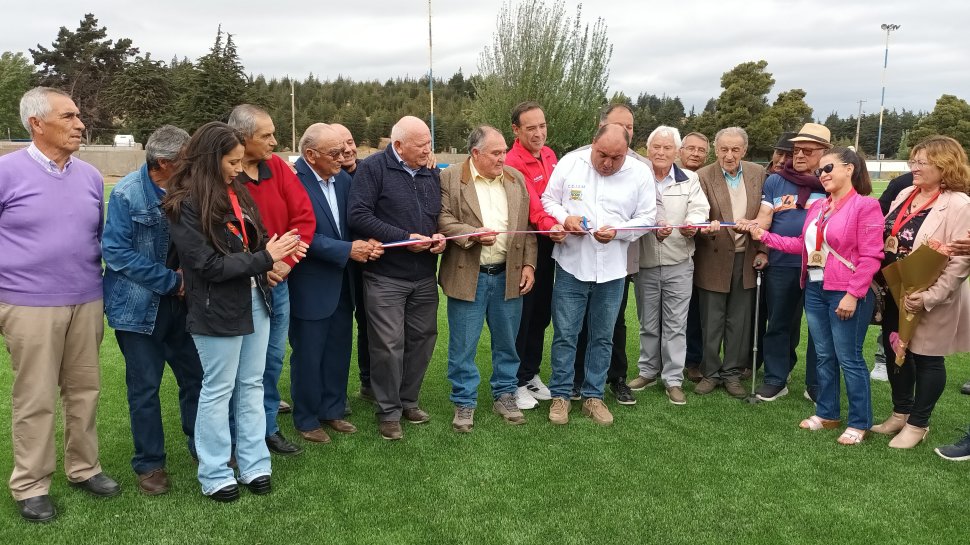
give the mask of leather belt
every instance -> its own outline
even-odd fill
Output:
[[[495,275],[500,274],[506,270],[506,263],[502,263],[489,265],[480,265],[480,272],[490,275]]]

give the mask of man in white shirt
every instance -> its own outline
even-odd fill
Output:
[[[585,317],[589,314],[589,339],[586,357],[585,376],[581,391],[584,413],[600,425],[612,424],[613,416],[603,402],[603,392],[612,349],[612,330],[622,297],[627,268],[627,247],[644,232],[619,230],[617,228],[652,225],[656,214],[656,192],[649,167],[638,161],[626,161],[630,136],[621,126],[608,124],[599,128],[590,148],[578,150],[564,156],[557,166],[542,197],[544,209],[572,235],[554,248],[553,257],[557,263],[553,302],[554,336],[551,357],[552,367],[550,421],[556,424],[568,424],[577,338]]]

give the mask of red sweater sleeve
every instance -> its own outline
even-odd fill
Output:
[[[309,197],[304,187],[295,174],[282,159],[275,156],[276,161],[272,161],[274,177],[278,177],[279,183],[279,189],[287,209],[288,224],[287,230],[297,229],[298,233],[303,241],[309,244],[313,237],[316,227],[316,220]],[[291,256],[282,260],[292,268],[298,262]]]
[[[539,230],[549,230],[558,223],[555,219],[546,212],[541,201],[541,196],[537,191],[535,185],[527,183],[526,186],[529,193],[529,221]]]

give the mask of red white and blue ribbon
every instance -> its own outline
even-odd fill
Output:
[[[383,243],[382,248],[396,248],[436,242],[438,240],[452,240],[485,235],[512,234],[533,234],[572,233],[579,232],[593,234],[594,228],[583,231],[530,230],[514,230],[479,232],[473,232],[464,234],[448,236],[434,240],[424,239],[408,239]],[[611,228],[616,231],[651,231],[667,229],[702,228],[710,227],[711,223],[698,223],[700,224],[661,225],[646,225]],[[721,228],[735,227],[735,223],[720,223]]]

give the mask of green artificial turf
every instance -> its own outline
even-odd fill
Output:
[[[797,423],[814,412],[811,403],[802,398],[804,374],[800,363],[793,376],[791,394],[775,402],[750,405],[728,397],[722,389],[706,397],[693,396],[688,382],[688,405],[671,406],[658,386],[638,394],[638,405],[625,408],[606,398],[617,419],[612,427],[599,427],[581,415],[575,402],[569,426],[555,427],[547,422],[548,401],[528,415],[524,426],[507,426],[491,411],[486,379],[483,383],[473,434],[454,434],[446,374],[447,326],[442,298],[437,348],[420,399],[433,420],[424,426],[405,425],[405,440],[392,443],[379,438],[370,406],[356,398],[356,370],[350,379],[351,419],[361,431],[348,437],[334,433],[329,446],[300,442],[305,452],[294,458],[273,457],[273,494],[257,498],[244,490],[241,501],[222,505],[202,497],[179,427],[174,379],[166,370],[163,405],[173,491],[151,499],[138,493],[129,463],[132,450],[124,382],[124,363],[110,330],[102,346],[103,387],[98,421],[103,468],[125,487],[119,497],[99,500],[68,486],[59,462],[51,492],[60,514],[56,522],[37,526],[22,521],[10,496],[0,502],[0,544],[127,543],[173,544],[220,543],[268,544],[335,543],[412,544],[440,543],[525,544],[653,543],[676,544],[715,543],[801,544],[812,543],[934,544],[965,543],[969,465],[944,461],[931,452],[933,446],[954,440],[970,420],[970,397],[958,394],[959,385],[970,377],[967,355],[949,358],[949,384],[935,412],[928,443],[908,451],[889,450],[886,437],[876,436],[853,448],[836,445],[837,431],[799,431]],[[10,404],[0,405],[0,476],[11,472]],[[877,422],[890,413],[888,383],[873,383],[873,404]],[[11,374],[8,354],[0,350],[0,395],[9,400]],[[636,358],[635,305],[630,301],[627,320],[631,327],[627,353]],[[296,438],[291,420],[283,414],[278,420],[285,435]],[[479,362],[488,362],[487,332],[479,349]],[[876,335],[873,327],[865,349],[871,360]]]

